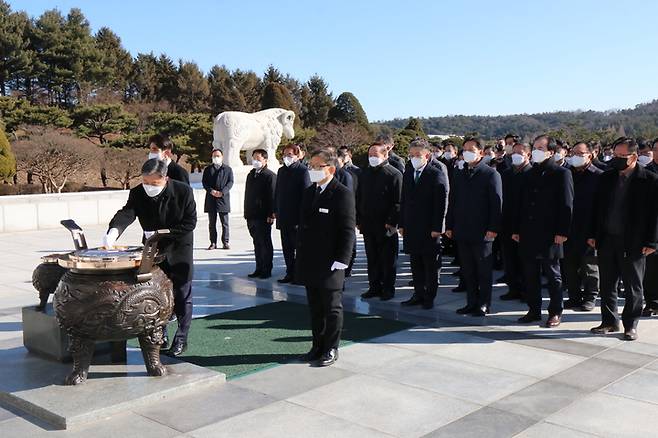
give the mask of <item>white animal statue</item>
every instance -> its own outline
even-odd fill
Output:
[[[232,111],[221,112],[214,120],[213,135],[213,148],[222,150],[225,163],[230,166],[242,166],[243,163],[240,158],[240,150],[247,150],[247,162],[251,163],[251,151],[255,149],[265,149],[268,153],[268,163],[273,167],[278,167],[278,162],[275,156],[276,149],[280,143],[282,135],[291,140],[294,136],[294,130],[293,125],[296,114],[292,111],[280,108],[273,108],[251,113]]]

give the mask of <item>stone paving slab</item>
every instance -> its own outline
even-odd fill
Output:
[[[71,365],[42,359],[28,353],[22,348],[18,348],[3,353],[0,365],[0,400],[14,406],[59,428],[63,429],[93,421],[149,403],[160,402],[173,395],[178,396],[201,387],[223,384],[226,378],[223,374],[191,364],[163,357],[169,375],[161,377],[151,377],[146,374],[140,350],[129,349],[127,364],[95,363],[91,366],[87,382],[73,387],[62,385],[64,378],[71,370]]]

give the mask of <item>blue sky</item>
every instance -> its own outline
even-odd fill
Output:
[[[326,79],[335,97],[342,91],[351,91],[358,97],[371,121],[397,117],[466,114],[493,115],[583,109],[603,110],[629,107],[658,98],[658,1],[644,0],[431,1],[411,0],[258,1],[164,0],[100,1],[86,0],[9,0],[14,10],[24,10],[34,17],[53,7],[67,13],[72,6],[81,8],[94,30],[107,25],[117,33],[133,56],[140,52],[163,52],[175,59],[195,60],[205,72],[216,63],[230,68],[251,69],[261,74],[270,63],[302,80],[317,72]]]

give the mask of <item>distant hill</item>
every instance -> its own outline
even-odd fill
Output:
[[[527,137],[531,137],[540,133],[552,131],[569,130],[606,131],[629,136],[649,138],[658,137],[658,98],[649,103],[640,104],[631,109],[608,111],[563,111],[533,114],[522,114],[499,116],[475,116],[455,115],[440,117],[419,118],[427,134],[455,134],[462,135],[466,133],[475,132],[486,138],[499,138],[510,132]],[[397,118],[390,121],[384,121],[378,123],[396,129],[400,129],[406,126],[408,119]]]

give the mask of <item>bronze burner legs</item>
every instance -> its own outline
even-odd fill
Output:
[[[65,380],[65,385],[77,385],[85,382],[87,378],[88,372],[93,355],[94,347],[94,341],[92,340],[77,337],[70,335],[70,350],[73,360],[73,371]]]
[[[138,337],[140,346],[146,367],[148,375],[153,376],[161,376],[166,375],[167,372],[165,367],[160,363],[160,349],[163,342],[163,327],[156,327],[151,333],[143,334]]]

